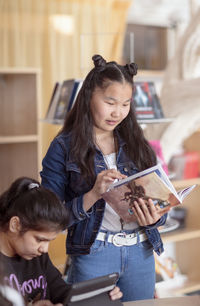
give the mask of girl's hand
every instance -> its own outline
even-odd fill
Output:
[[[123,295],[119,288],[120,287],[115,287],[112,291],[111,290],[109,294],[111,298],[111,300],[113,300],[120,299],[122,296]]]
[[[156,207],[155,206],[152,200],[150,199],[147,201],[145,201],[141,198],[139,198],[138,201],[134,201],[134,205],[132,208],[133,211],[135,216],[136,216],[138,224],[141,226],[145,226],[153,224],[157,222],[161,217],[163,215],[169,211],[170,207],[167,207],[163,209],[159,209]]]
[[[109,170],[105,170],[99,173],[97,177],[94,185],[91,191],[92,192],[97,195],[97,199],[99,199],[101,198],[103,193],[106,192],[110,184],[112,184],[116,179],[118,180],[122,179],[126,177],[127,176],[120,173],[120,172],[114,169],[107,169]]]
[[[83,206],[85,211],[89,210],[93,205],[95,202],[101,198],[103,193],[106,192],[110,184],[112,184],[116,179],[118,180],[122,179],[126,177],[127,176],[120,173],[120,172],[114,169],[108,169],[110,170],[105,170],[99,173],[96,179],[95,183],[93,187],[89,192],[84,195],[84,202]]]
[[[62,306],[64,305],[60,303],[56,304],[53,304],[51,301],[47,300],[40,300],[32,304],[34,306]]]

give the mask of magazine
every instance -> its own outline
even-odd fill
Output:
[[[177,192],[167,175],[160,164],[157,165],[140,172],[114,183],[110,185],[108,189],[102,196],[105,201],[110,205],[123,220],[127,223],[137,220],[132,209],[134,205],[134,201],[137,201],[138,198],[143,198],[146,202],[150,197],[154,203],[157,210],[163,213],[165,211],[167,212],[170,208],[178,205],[183,202],[184,198],[195,188],[196,184],[189,187],[183,189]]]

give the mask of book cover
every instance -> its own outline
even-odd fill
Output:
[[[52,108],[52,105],[55,95],[56,92],[59,84],[57,81],[54,86],[53,91],[51,95],[50,101],[48,107],[46,114],[46,118],[50,117],[49,116],[50,109]]]
[[[56,107],[55,112],[53,119],[58,120],[62,120],[64,119],[67,112],[68,106],[74,85],[75,80],[74,79],[71,79],[63,81],[62,86],[61,86],[58,98]]]
[[[55,86],[54,86],[53,90],[49,104],[48,111],[47,109],[46,119],[48,119],[52,120],[54,117],[55,111],[57,104],[58,98],[60,93],[61,85],[59,82],[56,82]]]
[[[135,88],[133,96],[134,105],[137,119],[141,120],[158,119],[164,118],[164,116],[160,101],[158,96],[156,92],[155,86],[153,82],[135,82]]]
[[[127,223],[137,220],[132,209],[134,202],[139,198],[143,198],[146,202],[150,197],[154,202],[155,206],[157,210],[161,212],[168,211],[170,208],[182,203],[183,199],[193,190],[196,185],[193,185],[182,190],[177,192],[160,164],[157,165],[135,174],[110,185],[109,189],[102,196],[105,201],[110,205],[123,220]]]
[[[68,107],[68,111],[70,111],[74,105],[79,92],[81,87],[83,83],[83,80],[76,80],[74,84],[74,86],[70,100]]]

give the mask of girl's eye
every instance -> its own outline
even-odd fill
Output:
[[[39,242],[43,241],[39,238],[36,238],[37,243],[38,242]]]
[[[114,105],[115,104],[111,102],[107,102],[106,100],[106,104],[110,105]]]

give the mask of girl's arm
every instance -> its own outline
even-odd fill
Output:
[[[45,187],[55,192],[60,199],[64,204],[69,212],[69,226],[73,225],[73,224],[83,220],[84,219],[89,217],[91,212],[86,212],[83,207],[83,195],[75,197],[70,200],[67,199],[70,198],[69,178],[69,174],[66,168],[67,154],[67,150],[66,152],[65,146],[56,139],[54,139],[49,148],[46,155],[43,160],[42,164],[43,168],[40,174],[41,176],[41,184]]]
[[[97,178],[93,187],[85,192],[83,190],[83,194],[79,196],[74,196],[74,191],[70,189],[70,175],[66,168],[66,164],[68,159],[68,154],[66,150],[64,145],[56,139],[51,143],[51,144],[45,157],[44,158],[42,163],[43,167],[42,172],[41,170],[42,185],[56,193],[61,200],[65,205],[69,212],[69,226],[70,226],[83,220],[86,218],[89,218],[93,210],[93,205],[101,198],[101,194],[105,192],[110,184],[116,179],[121,179],[126,177],[118,171],[113,169],[105,170],[98,174]]]

